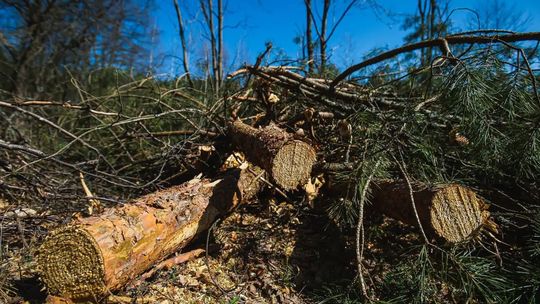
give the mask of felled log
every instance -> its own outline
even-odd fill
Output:
[[[449,242],[455,243],[467,241],[476,236],[484,228],[495,232],[497,227],[490,217],[487,204],[470,188],[456,184],[446,184],[430,187],[418,182],[412,183],[414,203],[418,214],[417,218],[412,203],[408,184],[403,180],[379,180],[372,181],[370,188],[370,207],[374,212],[378,212],[412,226],[418,226],[418,218],[427,236],[438,236]],[[315,169],[327,172],[325,184],[323,190],[326,197],[332,199],[351,199],[355,193],[357,185],[349,179],[345,180],[337,178],[336,171],[346,171],[350,169],[346,165],[334,164],[328,164]]]
[[[229,133],[234,143],[246,156],[249,161],[261,167],[267,171],[276,184],[286,190],[292,190],[307,182],[316,159],[316,154],[314,149],[308,144],[300,140],[294,139],[292,135],[274,125],[270,125],[264,128],[257,129],[243,123],[239,119],[230,124]]]
[[[96,301],[109,292],[118,289],[163,259],[182,248],[200,233],[208,229],[217,216],[230,210],[243,201],[254,197],[262,185],[259,178],[263,171],[255,166],[244,170],[236,169],[217,180],[195,178],[188,182],[138,198],[129,203],[108,209],[100,215],[84,218],[77,218],[69,225],[52,232],[46,239],[39,249],[37,257],[38,270],[50,293],[79,301],[83,300]]]
[[[413,196],[418,218],[415,214],[410,195],[409,187],[405,181],[375,181],[372,187],[372,201],[374,208],[391,217],[410,225],[418,226],[418,219],[427,234],[435,234],[452,243],[467,241],[476,236],[482,227],[495,228],[495,224],[491,222],[487,205],[472,189],[456,184],[441,185],[429,188],[416,183],[413,185]]]

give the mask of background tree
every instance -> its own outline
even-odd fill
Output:
[[[199,3],[204,19],[204,23],[206,27],[208,39],[210,43],[210,50],[212,67],[212,71],[215,93],[219,92],[223,77],[223,54],[224,50],[223,45],[223,5],[222,0],[217,0],[217,4],[215,6],[213,0],[200,0]]]
[[[138,72],[144,71],[146,67],[148,35],[148,23],[150,2],[101,0],[69,1],[16,1],[0,0],[0,9],[3,19],[0,24],[0,57],[5,68],[3,73],[7,76],[3,82],[2,87],[18,96],[35,96],[49,95],[54,91],[61,91],[62,85],[71,75],[89,71],[93,69],[114,66],[128,69],[132,68]],[[56,90],[51,89],[60,87]]]
[[[308,62],[315,62],[314,53],[314,49],[317,45],[319,49],[318,60],[319,58],[318,66],[319,74],[324,75],[328,66],[328,49],[328,42],[334,35],[338,27],[344,19],[350,12],[353,7],[359,7],[360,4],[367,5],[374,5],[375,1],[365,1],[361,2],[357,0],[352,0],[341,3],[330,0],[323,0],[322,5],[322,10],[320,13],[316,11],[316,4],[310,0],[304,0],[306,12],[306,42],[305,46],[307,50]],[[312,28],[314,28],[317,38],[315,42],[312,42],[313,40],[311,36]],[[328,19],[334,17],[336,21],[329,26]],[[340,9],[340,4],[344,4],[344,6]]]
[[[487,1],[487,0],[478,1],[478,3],[474,10],[478,13],[478,19],[475,18],[471,18],[469,26],[473,29],[483,28],[481,29],[502,29],[518,31],[523,31],[531,21],[531,16],[522,11],[516,10],[508,1],[494,0]]]
[[[314,63],[315,65],[314,58],[314,47],[312,39],[312,27],[311,4],[311,0],[305,0],[306,18],[306,30],[305,35],[306,39],[306,45],[305,47],[307,51],[307,55],[308,69],[309,74],[313,74],[314,70]]]
[[[193,83],[191,73],[189,68],[189,64],[188,51],[186,43],[185,32],[184,24],[180,7],[179,8],[178,2],[179,1],[175,0],[173,1],[177,17],[178,23],[180,40],[182,49],[182,55],[183,53],[182,60],[183,66],[186,73],[186,77],[191,87],[193,87]]]
[[[410,30],[410,32],[404,39],[406,43],[410,43],[415,42],[432,39],[447,35],[450,25],[450,19],[447,18],[449,13],[449,0],[418,0],[416,12],[406,18],[402,27],[405,30]],[[422,67],[430,63],[433,58],[433,48],[420,49],[420,63]]]

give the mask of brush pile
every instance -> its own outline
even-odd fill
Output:
[[[373,57],[337,75],[308,75],[301,65],[262,66],[270,45],[253,66],[246,66],[230,74],[219,92],[203,91],[208,80],[196,80],[193,88],[181,79],[173,83],[151,78],[130,79],[125,75],[117,76],[126,83],[106,90],[99,96],[90,93],[96,78],[80,79],[77,87],[79,99],[75,102],[13,98],[6,96],[0,103],[0,155],[0,199],[6,236],[34,240],[42,246],[26,253],[37,258],[37,272],[52,293],[72,299],[97,301],[121,289],[211,228],[215,219],[238,210],[238,204],[257,200],[257,195],[286,200],[299,210],[323,214],[349,242],[343,245],[357,257],[349,261],[358,272],[358,296],[373,299],[391,299],[400,295],[422,302],[435,299],[460,302],[465,299],[500,302],[533,299],[540,289],[540,215],[538,208],[540,195],[540,97],[537,90],[538,72],[525,54],[535,54],[536,48],[511,47],[510,43],[540,39],[540,34],[458,35],[417,43]],[[440,48],[442,54],[427,66],[402,68],[400,55],[427,47]],[[401,228],[406,247],[399,257],[382,249],[386,240],[397,237],[395,231],[385,230],[389,221]],[[19,228],[24,224],[38,227],[32,231]],[[44,240],[45,232],[55,230]]]

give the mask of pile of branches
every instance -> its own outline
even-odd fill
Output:
[[[271,46],[253,64],[230,74],[221,92],[213,92],[205,79],[190,87],[182,78],[172,83],[150,78],[131,80],[120,72],[117,76],[126,84],[99,89],[99,96],[92,92],[99,82],[96,78],[74,79],[74,101],[35,100],[3,92],[0,104],[0,195],[16,207],[23,199],[31,202],[39,212],[93,211],[88,204],[115,205],[142,194],[186,181],[200,172],[211,177],[234,149],[227,132],[230,121],[239,120],[253,127],[277,126],[313,146],[318,154],[309,186],[326,182],[325,187],[307,193],[308,204],[319,204],[346,233],[353,231],[357,237],[357,262],[362,296],[373,299],[400,297],[425,302],[437,297],[502,302],[533,300],[540,287],[539,251],[540,245],[540,186],[537,181],[540,171],[540,98],[538,93],[537,44],[530,47],[518,45],[522,41],[540,41],[540,33],[510,33],[498,31],[478,31],[416,43],[383,53],[351,67],[331,80],[306,74],[302,66],[263,66]],[[411,194],[416,183],[428,188],[439,185],[456,183],[470,187],[491,204],[491,229],[482,230],[473,240],[457,244],[441,243],[427,235],[419,221],[418,232],[421,236],[400,264],[386,274],[389,281],[379,285],[367,279],[370,275],[362,263],[369,228],[363,214],[376,189],[375,183],[390,179],[404,181]],[[402,55],[423,48],[440,48],[440,55],[427,66],[404,65]],[[332,184],[346,186],[332,194]]]
[[[252,99],[242,95],[243,102],[236,111],[241,114],[254,108],[265,112],[255,118],[253,124],[265,124],[269,120],[309,139],[318,149],[320,162],[315,172],[326,172],[325,177],[330,184],[349,183],[345,191],[342,187],[337,199],[328,193],[327,213],[337,222],[356,231],[358,267],[363,296],[374,299],[382,296],[407,294],[421,303],[441,296],[441,284],[450,288],[443,297],[476,298],[486,301],[509,302],[534,299],[539,289],[538,246],[540,186],[537,179],[540,173],[540,99],[538,91],[538,43],[520,48],[515,42],[527,40],[539,41],[540,33],[517,34],[490,31],[460,34],[413,44],[383,53],[351,67],[333,79],[323,79],[307,76],[293,67],[249,66],[231,74],[231,78],[245,73],[254,86]],[[474,187],[492,206],[491,210],[498,227],[485,232],[471,243],[442,247],[433,244],[420,228],[425,241],[414,250],[413,259],[408,258],[386,277],[396,280],[379,289],[363,277],[368,275],[361,266],[365,240],[363,212],[365,201],[379,201],[368,194],[377,190],[376,181],[388,178],[405,180],[412,192],[414,182],[426,185],[457,183]],[[400,54],[431,47],[440,48],[440,55],[428,66],[400,68]],[[364,78],[346,78],[371,66],[396,57],[395,65],[386,63],[364,74]]]

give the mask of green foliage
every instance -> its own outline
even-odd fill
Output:
[[[240,300],[241,302],[241,298],[238,296],[234,296],[226,303],[231,304],[236,304],[241,303]]]
[[[537,209],[539,188],[537,179],[540,174],[540,101],[536,94],[530,72],[524,64],[508,64],[514,54],[512,50],[491,46],[487,48],[474,47],[458,59],[445,60],[436,67],[430,66],[437,51],[431,48],[405,56],[404,70],[400,60],[384,62],[363,75],[366,79],[350,86],[359,91],[369,89],[367,101],[349,102],[351,112],[340,114],[317,98],[308,97],[301,92],[269,84],[270,90],[282,99],[272,106],[253,101],[231,105],[229,99],[221,98],[242,89],[242,83],[236,80],[226,81],[216,93],[210,77],[193,79],[195,86],[189,88],[186,79],[160,79],[128,71],[129,64],[118,62],[89,65],[87,53],[54,62],[52,67],[33,62],[24,62],[28,79],[34,70],[45,71],[51,67],[53,76],[42,83],[25,85],[22,91],[40,97],[38,86],[55,84],[42,95],[67,103],[50,106],[26,106],[25,110],[49,121],[9,108],[0,108],[0,139],[30,147],[37,147],[49,156],[45,158],[25,155],[23,159],[4,153],[22,168],[7,174],[6,183],[26,181],[19,197],[29,197],[33,191],[44,189],[56,195],[79,193],[78,172],[84,172],[92,190],[100,195],[124,199],[164,186],[189,169],[199,146],[216,143],[198,133],[200,129],[223,132],[232,109],[243,119],[271,110],[282,115],[285,126],[296,132],[296,125],[284,122],[308,108],[336,113],[336,120],[315,123],[312,139],[327,162],[343,163],[347,154],[350,168],[334,175],[334,183],[346,185],[339,199],[333,200],[327,210],[329,216],[345,231],[351,231],[357,223],[362,200],[369,202],[370,194],[362,198],[369,179],[402,178],[405,173],[413,180],[431,184],[458,182],[492,193],[494,188],[512,199],[493,213],[503,233],[492,236],[486,230],[472,244],[442,245],[423,244],[423,240],[393,235],[394,230],[377,227],[366,233],[366,243],[372,241],[382,248],[377,252],[364,254],[380,268],[370,291],[390,303],[535,303],[540,291],[540,213]],[[424,4],[423,12],[407,18],[404,27],[412,32],[406,39],[410,42],[446,35],[450,24],[445,22],[445,10],[426,9],[427,1],[419,1]],[[357,285],[345,284],[329,285],[315,292],[313,298],[321,303],[362,303],[363,296]],[[351,124],[351,140],[339,134],[335,126],[338,118]],[[0,52],[0,72],[11,76],[14,72],[5,52]],[[2,100],[13,98],[12,81],[0,81]],[[340,73],[337,67],[328,62],[321,77],[331,79]],[[285,285],[293,285],[293,267],[285,266],[281,279]],[[159,137],[159,132],[192,130],[191,134]],[[282,49],[273,54],[278,59],[291,60]],[[198,61],[199,70],[208,69],[208,61]],[[254,91],[253,82],[247,82],[246,94]],[[0,300],[7,285],[0,279]],[[392,238],[400,240],[399,246],[384,242]],[[47,184],[35,177],[38,173],[47,177]],[[466,138],[466,143],[456,141],[456,133]],[[67,169],[57,162],[77,164]],[[393,107],[374,99],[379,95]],[[228,303],[238,303],[240,298],[234,297]],[[135,53],[145,53],[140,48],[132,48]],[[35,200],[41,202],[41,197],[34,193]],[[77,63],[86,60],[87,65]]]
[[[346,185],[346,189],[341,193],[341,197],[337,200],[333,200],[327,210],[329,217],[342,227],[353,226],[357,223],[358,217],[358,212],[363,190],[366,186],[369,176],[373,174],[373,178],[384,178],[388,177],[388,172],[391,162],[382,155],[370,155],[370,158],[364,158],[352,172],[340,173],[336,174],[334,182],[337,184]],[[369,205],[369,191],[366,200]],[[376,166],[377,162],[380,165]]]
[[[343,282],[343,284],[335,284],[327,285],[318,290],[314,293],[312,297],[316,304],[359,304],[363,302],[359,293],[358,289],[353,286],[347,285],[348,282]]]
[[[515,303],[538,303],[540,292],[540,211],[538,208],[532,212],[529,218],[530,222],[530,232],[523,236],[527,240],[524,247],[521,249],[522,259],[511,261],[511,268],[507,270],[509,276],[517,282],[512,290],[514,296],[513,301]]]
[[[476,256],[473,252],[460,248],[443,249],[427,245],[423,245],[415,250],[403,257],[404,261],[398,265],[385,278],[383,294],[395,301],[411,303],[445,303],[452,301],[461,303],[476,300],[489,303],[506,303],[506,294],[512,284],[490,258]]]
[[[350,193],[358,195],[370,173],[376,159],[382,159],[384,165],[377,170],[375,178],[404,178],[398,163],[403,162],[406,172],[411,179],[430,184],[456,182],[475,187],[494,203],[491,211],[503,232],[494,236],[485,230],[479,239],[468,245],[444,245],[440,247],[411,240],[398,261],[386,256],[376,258],[377,263],[392,265],[390,272],[371,274],[383,276],[383,283],[374,287],[375,293],[383,299],[401,303],[446,303],[450,302],[511,303],[534,303],[538,297],[540,277],[538,211],[539,189],[537,179],[540,174],[540,101],[536,96],[530,73],[524,63],[520,68],[508,63],[514,55],[499,48],[488,49],[472,48],[467,56],[453,62],[447,61],[437,68],[430,67],[414,71],[406,77],[390,76],[390,71],[376,83],[377,90],[400,96],[421,96],[421,98],[404,101],[397,108],[384,109],[372,104],[348,117],[353,127],[352,153],[355,169],[338,174],[337,178],[355,185],[348,188]],[[330,215],[344,227],[354,228],[359,207],[354,199],[333,201],[329,208]],[[392,237],[383,228],[375,237],[374,233],[366,242],[375,242]],[[492,193],[502,193],[510,199],[501,199]],[[394,246],[382,250],[394,250]]]
[[[487,62],[474,60],[468,64],[458,64],[453,70],[442,86],[441,108],[440,114],[451,116],[452,127],[457,128],[469,139],[470,145],[456,156],[461,159],[466,159],[474,167],[475,175],[481,177],[500,178],[510,176],[522,180],[529,180],[540,171],[539,135],[536,123],[539,113],[539,101],[535,98],[531,88],[530,77],[523,71],[508,70],[496,57]],[[470,176],[474,172],[466,172]]]

